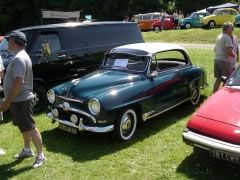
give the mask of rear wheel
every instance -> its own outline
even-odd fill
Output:
[[[190,100],[192,105],[197,105],[199,103],[200,97],[200,88],[197,82],[193,83],[191,83],[190,86]]]
[[[37,83],[35,83],[33,88],[34,98],[34,107],[33,112],[35,113],[39,112],[43,110],[46,104],[47,100],[46,93],[46,89],[41,85]]]
[[[114,134],[116,138],[120,140],[125,141],[129,140],[133,135],[135,132],[137,124],[137,117],[136,113],[134,109],[126,109],[128,110],[124,110],[121,112],[116,120],[114,130]]]
[[[208,25],[210,28],[214,28],[215,26],[215,21],[211,20],[208,24]]]

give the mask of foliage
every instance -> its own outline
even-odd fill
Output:
[[[17,1],[5,0],[1,0],[0,3],[0,34],[4,34],[9,31],[18,28],[33,25],[37,25],[41,23],[41,9],[53,10],[66,11],[70,11],[81,10],[85,14],[91,14],[95,20],[122,20],[124,16],[128,15],[129,16],[140,13],[144,13],[165,10],[171,13],[177,9],[181,9],[185,14],[190,13],[196,10],[205,8],[213,5],[220,4],[226,2],[232,2],[235,0],[213,0],[209,1],[203,0],[194,1],[190,0],[129,0],[114,0],[116,1],[108,0],[64,0],[60,1],[48,0],[27,0]]]

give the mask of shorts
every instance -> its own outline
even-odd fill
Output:
[[[222,61],[215,60],[214,63],[214,77],[218,79],[220,79],[222,75],[223,76],[230,77],[231,75],[235,69],[235,64],[233,63],[229,63]]]
[[[18,102],[12,102],[12,103],[10,107],[10,112],[13,118],[13,124],[17,126],[21,132],[25,132],[31,130],[35,128],[35,122],[33,118],[33,105],[34,107],[33,99],[30,99],[30,100]]]

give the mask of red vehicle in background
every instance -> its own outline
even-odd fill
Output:
[[[152,23],[151,25],[151,29],[155,31],[161,31],[163,27],[163,30],[173,30],[174,28],[174,16],[166,16],[164,19],[164,24],[163,26],[160,18],[158,21]]]
[[[233,162],[240,163],[240,65],[233,74],[226,83],[226,84],[223,88],[219,90],[205,101],[198,110],[188,122],[186,128],[183,133],[183,139],[186,144],[209,151],[210,156],[216,158]]]

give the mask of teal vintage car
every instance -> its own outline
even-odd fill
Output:
[[[239,15],[235,17],[235,20],[234,25],[236,26],[240,26],[240,15]]]
[[[183,19],[181,19],[179,23],[181,28],[190,29],[192,27],[200,27],[202,26],[201,21],[202,18],[211,14],[207,12],[193,12],[190,16]]]
[[[83,130],[101,133],[112,131],[114,136],[121,140],[129,140],[134,134],[138,123],[158,115],[183,103],[189,100],[194,106],[199,102],[200,94],[200,88],[206,85],[206,77],[204,72],[200,67],[193,66],[188,55],[184,48],[176,44],[160,43],[138,43],[121,46],[113,49],[105,55],[102,65],[98,70],[82,77],[57,86],[49,90],[47,93],[49,104],[49,111],[46,115],[54,121],[59,122],[59,127],[64,130],[72,133],[76,133]]]

